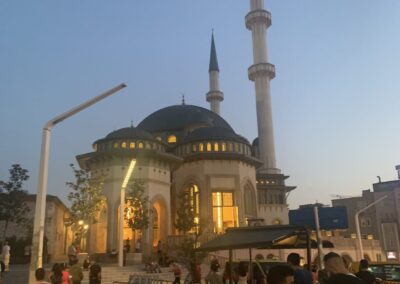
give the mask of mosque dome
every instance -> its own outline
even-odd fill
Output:
[[[146,117],[137,127],[151,133],[157,133],[175,131],[175,132],[188,131],[203,127],[219,127],[233,131],[232,127],[221,117],[217,114],[207,109],[192,105],[174,105],[159,110]]]
[[[105,140],[126,139],[139,139],[150,140],[154,140],[153,136],[149,133],[141,129],[132,126],[130,127],[122,128],[114,131],[108,134],[104,139]]]

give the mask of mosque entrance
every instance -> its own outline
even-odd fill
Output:
[[[165,243],[167,239],[168,217],[165,200],[160,196],[153,199],[152,204],[152,212],[150,221],[151,237],[151,242],[154,249],[160,240],[162,244],[166,244]]]

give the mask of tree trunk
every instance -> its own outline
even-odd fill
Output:
[[[9,221],[7,220],[5,220],[4,230],[2,238],[1,243],[4,244],[4,242],[6,239],[6,235]]]

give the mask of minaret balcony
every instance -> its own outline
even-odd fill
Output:
[[[253,25],[260,22],[265,24],[267,28],[271,25],[271,13],[265,10],[255,10],[248,13],[245,18],[246,28],[250,30],[252,29]]]
[[[219,91],[209,91],[206,95],[206,99],[208,102],[216,100],[221,101],[223,101],[224,97],[223,92]]]
[[[253,65],[248,68],[248,76],[251,81],[255,81],[256,78],[266,76],[272,79],[275,77],[275,67],[273,64],[267,63],[258,63]]]

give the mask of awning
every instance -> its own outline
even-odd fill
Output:
[[[261,226],[251,227],[231,228],[226,230],[225,234],[220,235],[214,239],[201,245],[197,250],[204,251],[232,250],[237,249],[251,248],[274,249],[284,249],[307,248],[308,230],[304,227],[285,225],[278,225],[274,226]],[[316,248],[317,244],[314,240],[310,240],[310,248],[312,247]],[[332,243],[326,241],[322,244],[326,247],[333,247]]]

